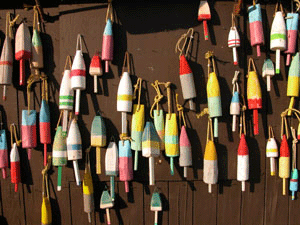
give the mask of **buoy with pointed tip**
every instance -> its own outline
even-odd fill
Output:
[[[105,62],[105,72],[108,73],[109,71],[109,61],[112,61],[113,59],[113,26],[112,28],[113,23],[111,19],[109,17],[106,22],[106,24],[103,35],[102,46],[102,60],[106,61]]]
[[[232,48],[233,52],[233,63],[234,65],[238,65],[238,60],[237,49],[235,48],[240,47],[240,37],[236,27],[234,26],[233,25],[230,29],[230,31],[228,37],[228,47]]]
[[[205,0],[201,0],[200,3],[198,11],[198,21],[203,21],[203,25],[204,33],[205,40],[208,40],[208,31],[207,20],[211,20],[211,15],[210,8],[208,3],[209,2]]]
[[[270,172],[271,176],[275,176],[276,172],[275,158],[279,157],[278,156],[278,147],[276,141],[274,137],[272,137],[268,139],[266,147],[266,155],[269,159],[270,157]]]
[[[96,115],[93,120],[91,128],[91,145],[92,147],[96,147],[96,174],[101,174],[101,147],[105,147],[106,145],[106,131],[105,124],[103,119],[100,115]]]
[[[75,115],[79,115],[80,111],[80,96],[81,90],[85,90],[86,88],[86,68],[83,56],[82,49],[82,36],[78,33],[77,40],[77,44],[76,51],[72,66],[71,73],[71,88],[76,91],[75,113]]]
[[[260,46],[264,44],[264,37],[263,28],[262,17],[261,8],[260,4],[255,4],[249,7],[248,8],[249,25],[250,29],[250,36],[251,46],[257,47],[256,48],[257,52],[257,56],[260,56],[261,54]]]
[[[119,172],[118,160],[118,148],[116,143],[114,142],[116,141],[111,141],[108,146],[105,157],[105,172],[106,176],[110,176],[110,190],[112,201],[116,200],[115,199],[115,182],[114,177],[118,176]]]
[[[271,89],[271,76],[272,78],[275,74],[274,66],[272,60],[270,59],[265,59],[264,62],[262,70],[262,77],[266,77],[267,79],[267,91],[269,92]]]
[[[205,149],[204,157],[203,162],[204,160],[203,167],[203,182],[207,184],[208,184],[208,192],[211,193],[212,191],[212,184],[217,184],[218,178],[218,169],[217,154],[214,142],[211,140],[207,140],[206,146]]]
[[[29,29],[27,25],[23,22],[19,26],[16,33],[15,42],[15,59],[20,62],[20,77],[19,82],[20,86],[26,85],[25,84],[25,61],[30,59],[32,54],[31,49],[31,37]]]
[[[300,59],[299,52],[297,52],[295,56],[293,58],[291,64],[289,68],[288,78],[287,91],[287,96],[291,98],[289,106],[289,108],[293,108],[294,106],[295,97],[299,97],[299,91],[300,73]],[[290,110],[288,113],[289,117],[290,116],[292,111]]]
[[[282,11],[277,11],[275,14],[275,16],[272,23],[270,41],[270,50],[275,51],[276,51],[276,59],[275,70],[276,74],[279,74],[280,72],[280,52],[286,50],[286,29],[285,22]]]
[[[174,175],[174,158],[179,156],[179,147],[177,119],[176,113],[167,113],[166,115],[165,136],[165,152],[166,156],[170,158],[170,167],[171,175]]]
[[[153,194],[152,194],[150,206],[150,210],[155,212],[154,223],[154,225],[158,225],[158,212],[161,211],[162,211],[162,203],[161,199],[160,194],[159,192],[154,190]]]
[[[91,215],[91,214],[94,210],[94,196],[93,183],[90,168],[89,161],[88,159],[88,163],[85,166],[85,170],[83,180],[83,198],[84,208],[84,212],[88,214],[88,220],[90,224],[92,222]]]
[[[75,118],[73,118],[70,125],[67,138],[66,140],[67,146],[67,150],[68,160],[72,160],[73,162],[74,171],[76,182],[77,185],[80,186],[81,182],[78,164],[78,160],[81,159],[82,159],[82,143],[80,131],[78,126],[77,121]]]
[[[288,13],[286,17],[286,22],[287,38],[287,48],[285,52],[287,54],[286,61],[286,66],[289,66],[290,64],[291,59],[291,55],[295,53],[296,51],[297,36],[298,26],[299,15],[298,12],[296,13]]]
[[[296,168],[292,170],[291,175],[289,190],[292,192],[292,200],[295,200],[296,194],[298,190],[298,171]]]
[[[145,122],[145,111],[144,106],[143,104],[137,105],[139,104],[134,104],[133,107],[132,121],[131,130],[131,137],[132,141],[131,142],[131,149],[135,151],[134,164],[134,171],[137,171],[138,169],[138,152],[141,151],[142,151],[142,138],[144,130]]]
[[[66,137],[63,133],[62,128],[62,126],[58,126],[56,129],[56,131],[53,143],[52,154],[52,165],[58,167],[57,184],[57,190],[60,191],[61,191],[62,183],[62,167],[67,165],[67,152]]]
[[[258,77],[256,71],[253,59],[251,57],[249,60],[248,72],[247,89],[248,108],[253,110],[253,125],[254,135],[258,135],[259,133],[258,113],[258,109],[262,109],[262,96],[261,89]],[[251,62],[252,62],[253,68],[255,70],[251,71],[250,68]]]
[[[287,141],[286,135],[284,134],[283,134],[280,148],[279,167],[279,177],[283,179],[283,195],[286,195],[286,178],[287,180],[290,176],[290,150]]]
[[[210,72],[212,73],[209,73],[207,84],[207,93],[208,105],[209,117],[213,119],[214,121],[214,137],[218,138],[218,117],[221,117],[222,115],[221,97],[220,88],[217,76],[215,72]]]
[[[12,80],[13,62],[13,51],[12,47],[11,40],[7,35],[4,41],[4,42],[0,59],[0,84],[3,85],[3,100],[6,100],[6,86],[12,84]]]
[[[111,223],[109,208],[112,208],[113,206],[114,205],[110,195],[108,191],[106,190],[105,189],[102,193],[100,201],[100,207],[101,209],[105,209],[106,211],[107,220],[107,224],[110,225]]]
[[[36,119],[37,115],[36,110],[22,110],[22,124],[21,128],[22,144],[22,148],[26,148],[27,150],[28,158],[30,161],[31,157],[31,152],[33,148],[37,147],[37,134]]]
[[[233,94],[231,101],[230,108],[230,116],[231,114],[233,118],[232,123],[232,131],[234,132],[236,131],[237,117],[238,116],[240,115],[240,106],[239,95],[238,91],[235,91]]]
[[[98,91],[98,87],[97,76],[102,76],[103,74],[102,64],[100,56],[98,51],[97,51],[92,58],[91,61],[90,65],[89,70],[90,75],[94,77],[94,93],[97,93]]]
[[[122,113],[122,135],[128,134],[127,133],[127,113],[131,112],[132,110],[132,103],[133,95],[132,88],[132,84],[129,73],[127,72],[123,72],[122,76],[119,83],[117,95],[117,111]]]
[[[40,143],[44,145],[44,166],[46,166],[47,162],[47,145],[50,144],[51,144],[51,132],[50,115],[50,111],[49,106],[46,100],[44,99],[43,98],[41,105],[39,119],[40,140]]]
[[[11,174],[11,183],[15,184],[15,192],[18,192],[18,183],[22,182],[21,181],[20,170],[20,158],[18,150],[17,145],[18,144],[14,143],[11,150],[10,154],[10,158]]]
[[[153,110],[154,120],[154,122],[155,128],[159,136],[160,140],[160,149],[161,151],[165,149],[165,126],[164,117],[164,113],[162,109],[158,110]]]
[[[0,167],[2,170],[2,174],[4,179],[7,178],[7,171],[6,171],[8,167],[8,155],[6,131],[3,129],[1,129],[0,132]]]
[[[245,191],[245,183],[249,178],[249,151],[246,140],[245,136],[242,132],[240,139],[240,141],[238,149],[237,168],[237,180],[242,182],[242,191]]]
[[[149,158],[149,185],[154,185],[155,183],[154,160],[155,157],[159,157],[160,155],[160,140],[153,123],[151,121],[147,121],[145,126],[142,137],[142,153],[143,157],[145,157]]]
[[[65,69],[63,75],[60,87],[59,96],[59,109],[62,110],[63,110],[62,129],[64,135],[68,134],[67,133],[68,119],[69,111],[71,111],[73,110],[74,102],[74,92],[71,87],[71,68],[69,69]],[[69,62],[71,65],[70,57],[66,59],[70,61]]]
[[[190,141],[188,137],[187,132],[185,126],[182,126],[181,129],[179,140],[180,151],[179,162],[180,167],[184,167],[184,177],[187,178],[187,167],[192,166],[192,149]]]
[[[193,102],[193,98],[196,98],[196,90],[195,86],[194,77],[191,69],[187,61],[185,56],[182,54],[180,57],[180,70],[179,70],[181,86],[184,99],[189,101],[189,104],[190,110],[196,111],[194,100]]]
[[[37,68],[40,69],[44,67],[43,60],[43,50],[42,41],[39,32],[36,28],[33,29],[32,42],[32,52],[31,63],[33,68]]]
[[[133,167],[131,147],[130,145],[131,145],[129,140],[120,140],[119,143],[119,180],[125,182],[125,190],[128,194],[129,190],[129,180],[130,182],[133,178]]]

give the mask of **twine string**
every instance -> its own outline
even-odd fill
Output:
[[[161,93],[160,89],[159,88],[159,83],[157,79],[154,83],[151,83],[151,85],[155,90],[157,94],[156,95],[154,98],[154,102],[151,107],[150,112],[151,119],[152,118],[154,118],[153,113],[154,108],[156,105],[156,109],[159,116],[160,111],[159,113],[159,103],[163,98],[164,97]]]
[[[185,55],[186,57],[188,53],[191,46],[191,42],[193,38],[194,30],[193,28],[189,28],[189,29],[186,33],[182,34],[180,38],[178,40],[175,47],[175,52],[179,51],[180,52],[179,57],[179,59],[181,55],[182,55],[187,43],[188,37],[189,39],[188,45],[186,49]],[[180,43],[184,40],[183,44],[184,45],[180,46]]]
[[[122,73],[126,72],[125,71],[126,65],[127,63],[127,71],[130,75],[131,74],[130,65],[130,56],[128,50],[127,52],[126,50],[124,60],[123,62]]]
[[[178,95],[176,92],[176,102],[177,110],[179,115],[180,125],[181,123],[181,119],[185,128],[186,127],[186,123],[184,115],[184,110],[183,106],[179,104],[178,99]]]
[[[142,78],[138,78],[137,81],[137,82],[134,86],[134,90],[133,99],[136,99],[136,93],[138,90],[138,99],[137,112],[139,112],[140,108],[141,91],[142,87],[142,80],[143,82]]]

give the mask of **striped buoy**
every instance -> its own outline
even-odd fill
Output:
[[[298,191],[298,171],[296,168],[292,170],[291,175],[289,190],[292,192],[292,200],[295,200],[295,196],[297,191]]]
[[[102,193],[100,201],[100,207],[101,209],[105,209],[106,210],[107,220],[107,224],[110,225],[111,223],[109,208],[112,208],[113,206],[113,202],[109,193],[107,190],[104,190]]]
[[[180,151],[179,161],[179,165],[182,167],[184,167],[184,176],[186,179],[187,175],[187,167],[192,166],[192,149],[190,141],[187,134],[185,126],[182,126],[181,129],[179,141]]]
[[[44,144],[44,166],[46,166],[47,162],[47,145],[50,144],[51,144],[51,134],[50,115],[50,111],[49,106],[46,100],[44,99],[43,98],[41,105],[39,119],[40,138],[40,143]]]
[[[92,147],[96,147],[96,174],[101,174],[101,147],[105,147],[106,145],[106,131],[105,124],[103,118],[99,115],[98,115],[94,117],[91,128],[91,145]]]
[[[73,162],[74,171],[76,182],[77,185],[80,186],[81,182],[78,164],[78,160],[81,159],[82,159],[82,143],[80,131],[78,126],[77,121],[75,118],[73,118],[70,125],[68,135],[66,140],[67,146],[67,150],[68,160],[72,160]]]
[[[234,132],[236,131],[237,117],[238,116],[240,115],[240,106],[239,95],[238,91],[234,91],[231,101],[230,108],[230,115],[234,116],[233,117],[232,124],[232,131]]]
[[[207,184],[208,184],[208,192],[211,193],[212,191],[212,184],[216,184],[218,180],[218,169],[217,154],[215,146],[213,141],[211,140],[207,140],[204,156],[203,173],[203,182]]]
[[[238,147],[237,166],[237,180],[242,182],[242,191],[245,191],[245,183],[248,179],[249,181],[249,151],[246,140],[245,136],[246,135],[242,133],[240,138],[240,142]]]
[[[66,166],[67,164],[67,152],[66,137],[67,136],[63,135],[62,126],[58,126],[56,129],[56,133],[54,139],[52,153],[52,162],[53,166],[58,166],[57,188],[58,191],[61,191],[62,183],[61,185],[62,179],[62,166]]]
[[[207,84],[207,91],[208,105],[209,117],[214,119],[214,137],[218,137],[218,117],[220,117],[222,116],[221,97],[220,88],[216,73],[214,72],[210,72],[212,73],[209,73]]]
[[[164,113],[162,109],[158,110],[153,110],[154,120],[154,122],[155,128],[159,136],[160,140],[160,150],[164,150],[165,148],[165,141],[164,143],[165,135],[165,126],[164,117]]]
[[[11,183],[15,184],[15,192],[19,191],[18,190],[18,183],[22,182],[21,181],[20,170],[20,158],[16,143],[13,143],[13,145],[10,154],[10,158],[11,176]]]
[[[31,150],[36,147],[37,147],[37,134],[36,119],[37,115],[36,110],[22,110],[22,124],[21,128],[22,144],[22,148],[24,148],[28,149],[28,158],[30,161],[31,157]]]
[[[261,89],[258,77],[256,71],[253,59],[251,57],[249,60],[248,71],[247,90],[248,108],[253,110],[253,123],[254,135],[258,135],[259,134],[258,115],[258,109],[262,109],[262,98]],[[250,71],[251,62],[253,67],[254,71]]]
[[[289,68],[288,78],[287,91],[287,96],[291,98],[289,106],[289,108],[293,108],[294,106],[295,97],[299,97],[299,91],[300,73],[300,61],[299,52],[297,52],[295,56],[293,58],[291,64]],[[289,111],[288,113],[289,117],[291,115],[291,111]]]
[[[83,182],[83,198],[84,208],[84,212],[88,214],[88,220],[90,224],[91,222],[91,214],[94,210],[94,195],[93,197],[94,192],[93,187],[93,183],[90,168],[90,164],[89,153],[87,153],[87,162],[86,162],[84,175]]]
[[[278,147],[276,141],[274,137],[269,137],[268,142],[267,140],[266,151],[266,155],[269,159],[270,157],[270,172],[271,176],[274,176],[276,172],[275,158],[279,157],[278,156]]]
[[[75,115],[79,115],[80,109],[80,94],[81,90],[85,90],[86,88],[86,68],[83,56],[82,49],[82,38],[80,34],[78,34],[77,39],[77,44],[76,51],[72,66],[71,73],[71,88],[76,91],[75,113]]]
[[[142,137],[142,153],[143,157],[145,157],[149,158],[149,185],[154,185],[155,183],[154,161],[154,157],[159,157],[160,155],[160,140],[153,123],[151,121],[147,121],[144,130]]]
[[[15,40],[15,59],[18,61],[20,61],[20,78],[19,83],[21,86],[25,85],[25,60],[29,60],[31,57],[32,52],[31,51],[31,37],[29,29],[27,25],[24,22],[20,24],[17,30]]]
[[[286,27],[285,22],[282,11],[279,11],[275,13],[275,15],[274,19],[272,23],[270,38],[270,48],[272,51],[276,51],[276,61],[275,70],[276,74],[279,74],[280,72],[280,51],[282,51],[286,50]]]
[[[233,52],[233,61],[234,65],[238,65],[238,59],[237,52],[236,48],[239,47],[240,47],[240,37],[236,27],[234,26],[233,25],[230,29],[230,31],[228,37],[228,47],[232,48]]]
[[[122,134],[126,134],[127,132],[127,113],[132,111],[132,101],[133,97],[132,84],[129,73],[127,72],[123,72],[118,88],[117,97],[117,110],[118,112],[122,112]]]
[[[102,48],[102,60],[106,61],[105,62],[105,72],[108,73],[109,71],[109,61],[112,61],[113,59],[113,33],[112,24],[112,20],[108,18],[106,22],[106,24],[103,35]]]
[[[286,17],[286,21],[287,39],[287,48],[285,52],[287,55],[286,62],[286,66],[289,66],[290,64],[291,58],[291,54],[294,54],[296,51],[297,36],[298,26],[299,14],[297,13],[288,13]]]
[[[287,141],[286,135],[284,134],[283,134],[280,148],[279,167],[279,177],[283,179],[283,195],[286,195],[286,178],[287,180],[290,176],[290,150]]]
[[[2,169],[2,173],[4,180],[7,176],[7,172],[6,170],[8,167],[8,151],[7,142],[6,131],[3,129],[1,129],[0,132],[0,168]]]
[[[134,171],[137,171],[138,169],[138,151],[141,151],[142,149],[142,139],[145,123],[145,114],[144,105],[142,104],[134,104],[133,107],[132,121],[131,132],[131,140],[132,138],[131,145],[131,149],[135,151],[134,166]]]
[[[170,157],[170,163],[171,175],[174,175],[174,158],[179,156],[179,144],[177,120],[176,113],[167,113],[166,116],[165,135],[165,153],[167,157]]]
[[[64,71],[60,87],[59,96],[59,109],[64,111],[63,112],[62,129],[62,130],[66,136],[67,131],[68,121],[68,111],[72,111],[73,110],[74,100],[74,92],[71,87],[71,60],[69,55],[66,60],[66,65],[68,61],[70,65],[70,69],[66,69],[65,67]]]
[[[190,111],[191,110],[195,110],[195,104],[192,99],[196,97],[196,92],[194,78],[192,71],[187,61],[185,56],[182,54],[180,57],[180,68],[179,72],[180,76],[180,80],[182,89],[183,97],[185,100],[189,100]]]
[[[114,188],[115,190],[115,184],[114,177],[118,176],[119,172],[118,160],[118,148],[116,143],[114,142],[116,141],[111,141],[108,146],[105,157],[105,174],[108,176],[110,176],[110,190],[112,201],[116,200],[115,199],[115,193]]]
[[[125,191],[128,192],[129,192],[129,183],[127,183],[133,179],[133,166],[131,149],[130,142],[129,140],[120,140],[119,143],[119,180],[125,182]]]
[[[6,85],[10,85],[12,84],[12,80],[13,62],[13,52],[12,48],[11,39],[7,36],[6,35],[3,46],[0,61],[0,84],[4,85],[3,90],[3,100],[6,100]]]
[[[158,212],[161,211],[162,211],[162,202],[160,197],[160,193],[158,191],[154,190],[153,194],[152,194],[150,206],[150,210],[155,212],[154,224],[157,225],[158,225]]]
[[[208,40],[208,31],[207,20],[211,20],[211,15],[210,8],[208,3],[209,2],[205,0],[201,0],[200,3],[198,11],[198,21],[203,21],[204,34],[205,40]]]
[[[102,64],[100,56],[98,51],[97,51],[92,58],[91,61],[89,69],[89,74],[94,77],[94,93],[97,93],[98,91],[98,89],[97,76],[101,76],[103,75]]]
[[[250,34],[251,46],[256,46],[257,52],[257,56],[259,56],[261,55],[260,46],[264,44],[264,35],[263,30],[262,17],[261,8],[260,4],[255,4],[249,7],[248,8],[248,14],[249,20]]]
[[[33,67],[36,68],[42,68],[44,67],[43,62],[43,50],[41,38],[38,30],[37,29],[33,29],[32,44],[32,53],[31,62]]]

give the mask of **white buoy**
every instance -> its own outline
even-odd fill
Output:
[[[228,37],[228,47],[232,48],[233,52],[233,59],[234,65],[238,65],[238,60],[237,49],[235,48],[240,47],[240,37],[238,33],[237,28],[234,26],[233,25],[230,29],[230,31]]]
[[[245,191],[245,183],[249,178],[249,151],[244,134],[242,134],[240,140],[239,146],[238,149],[237,168],[237,180],[242,182],[242,191]]]

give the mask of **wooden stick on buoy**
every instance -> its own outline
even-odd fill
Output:
[[[233,87],[233,95],[231,100],[230,109],[230,116],[231,114],[233,119],[232,122],[232,132],[234,132],[236,131],[237,117],[238,116],[240,115],[240,106],[239,93],[238,76],[240,72],[239,71],[235,71],[234,77],[232,81]]]
[[[249,22],[250,34],[251,46],[256,46],[257,52],[257,56],[260,56],[261,54],[260,46],[264,44],[264,37],[263,28],[262,17],[261,8],[260,4],[256,4],[256,1],[253,1],[253,5],[249,7],[248,8],[248,14]]]
[[[271,89],[271,76],[272,78],[275,74],[274,66],[272,60],[270,59],[265,59],[264,62],[262,70],[262,77],[266,77],[267,79],[267,91],[269,92]]]
[[[109,61],[112,61],[113,59],[113,42],[113,12],[112,5],[111,1],[108,5],[106,17],[106,24],[103,35],[102,46],[102,60],[106,61],[105,62],[105,72],[108,73],[109,71]]]
[[[83,56],[82,49],[82,36],[78,33],[77,38],[76,52],[72,66],[71,73],[71,88],[76,91],[75,113],[75,115],[79,115],[80,109],[80,96],[81,90],[85,90],[86,88],[86,68]]]
[[[91,145],[92,147],[96,147],[96,174],[101,174],[101,147],[105,147],[106,145],[106,130],[104,121],[100,114],[100,113],[94,117],[91,128]]]
[[[262,109],[262,98],[261,89],[256,70],[254,62],[252,58],[249,59],[248,70],[247,90],[248,108],[253,110],[253,125],[254,135],[258,135],[259,133],[258,113],[258,109]],[[251,64],[253,69],[251,72]]]
[[[276,5],[275,14],[274,20],[273,20],[271,29],[270,38],[270,48],[272,51],[276,51],[276,61],[275,70],[276,74],[280,74],[280,52],[286,50],[286,27],[284,18],[282,5],[281,3],[277,3]],[[282,11],[277,11],[278,7],[278,4],[280,4],[281,10]]]
[[[269,126],[269,138],[267,142],[266,149],[266,155],[269,159],[270,157],[270,172],[271,176],[275,176],[276,172],[275,158],[279,157],[278,156],[278,147],[275,139],[273,130],[272,126]]]
[[[108,176],[110,176],[110,190],[112,201],[116,200],[115,199],[115,182],[114,177],[118,176],[119,172],[118,160],[119,160],[118,152],[118,148],[116,143],[113,138],[110,142],[107,149],[105,157],[105,174]]]
[[[67,145],[67,150],[68,160],[72,160],[73,162],[74,172],[77,186],[80,186],[81,182],[81,181],[78,164],[78,160],[81,159],[82,159],[82,143],[80,131],[77,123],[77,119],[75,118],[73,118],[71,122],[68,134],[66,141]]]
[[[204,34],[205,40],[208,40],[208,31],[207,20],[211,20],[211,14],[209,6],[208,1],[204,0],[201,0],[200,3],[198,11],[198,21],[203,21]]]
[[[69,111],[73,111],[74,99],[74,92],[71,87],[71,70],[72,66],[71,57],[67,56],[62,79],[60,87],[59,96],[59,109],[63,111],[62,126],[62,131],[65,136],[67,135],[67,131],[68,121]],[[68,69],[66,68],[69,67]]]

